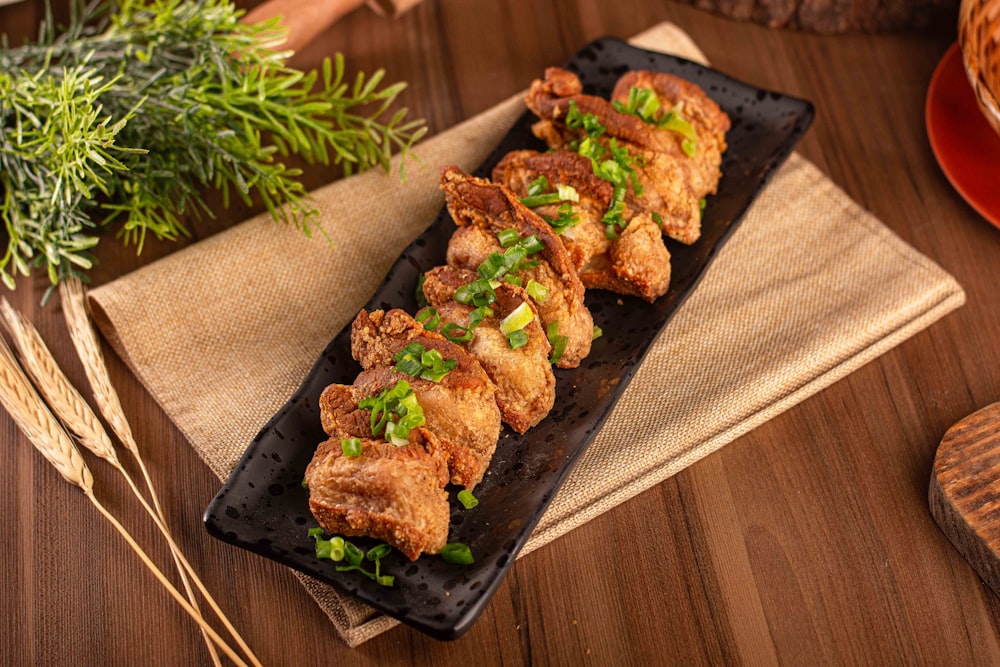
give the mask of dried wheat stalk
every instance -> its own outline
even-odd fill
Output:
[[[192,571],[191,576],[197,578],[174,542],[163,520],[148,504],[131,476],[121,463],[111,440],[97,416],[62,371],[41,336],[31,323],[13,308],[6,299],[0,299],[0,316],[16,348],[22,366],[59,420],[68,431],[75,435],[77,440],[93,453],[107,462],[121,474],[170,545],[173,558],[189,601],[196,610],[201,611],[188,577],[187,570]],[[221,667],[221,662],[214,644],[206,633],[201,631],[211,658],[216,667]]]
[[[82,490],[85,496],[116,529],[151,572],[178,603],[199,625],[208,636],[235,664],[247,667],[247,663],[228,645],[176,589],[156,566],[128,532],[98,500],[94,494],[92,474],[70,437],[47,407],[17,362],[5,340],[0,336],[0,402],[34,446],[62,477]]]
[[[180,551],[167,530],[165,517],[150,476],[140,453],[116,391],[111,382],[97,336],[91,323],[85,301],[85,290],[78,279],[66,279],[60,283],[60,291],[67,327],[90,384],[95,402],[114,433],[138,463],[158,517],[158,525],[170,545],[183,576],[184,565],[207,602],[251,662],[259,667],[261,664],[247,644],[203,585]]]

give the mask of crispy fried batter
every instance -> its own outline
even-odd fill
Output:
[[[394,310],[387,313],[376,311],[359,313],[352,328],[352,350],[358,354],[358,360],[366,369],[355,379],[354,387],[356,400],[377,394],[402,379],[409,383],[423,410],[427,428],[436,438],[436,445],[447,457],[452,482],[471,489],[481,481],[495,450],[501,427],[500,413],[496,403],[495,386],[478,361],[463,348],[448,341],[438,334],[426,331],[404,311]],[[412,341],[419,342],[428,349],[437,349],[445,359],[455,359],[459,364],[439,382],[414,378],[394,370],[391,355]],[[329,388],[320,397],[321,417],[326,428],[328,407],[333,396],[328,396]]]
[[[482,321],[473,331],[473,337],[468,344],[470,353],[477,358],[496,386],[496,399],[504,422],[519,433],[523,433],[543,419],[553,407],[555,396],[555,380],[549,361],[551,347],[537,317],[523,329],[528,335],[528,343],[515,350],[511,349],[499,327],[500,321],[524,302],[534,309],[533,303],[524,290],[504,282],[495,288],[497,299],[490,307],[495,315]],[[427,272],[423,289],[428,301],[438,309],[442,322],[453,322],[463,327],[468,327],[471,307],[452,300],[456,289],[476,279],[477,275],[469,271],[443,265]]]
[[[651,302],[666,292],[670,278],[670,256],[659,232],[659,228],[647,213],[636,214],[627,207],[622,216],[628,221],[628,227],[614,239],[607,238],[602,217],[610,204],[613,190],[611,184],[595,175],[588,158],[568,151],[545,152],[522,150],[508,153],[493,170],[493,179],[505,185],[520,197],[526,196],[531,182],[544,175],[553,190],[556,184],[573,186],[581,199],[569,204],[580,223],[558,236],[568,252],[585,287],[608,290],[617,293],[634,295]],[[534,209],[543,219],[557,217],[560,204],[542,205]]]
[[[549,290],[545,301],[535,303],[542,324],[546,327],[557,321],[559,334],[568,336],[568,344],[557,365],[566,368],[577,367],[590,350],[593,332],[593,318],[584,303],[584,287],[566,250],[549,226],[528,208],[506,187],[467,175],[456,167],[449,167],[442,174],[442,184],[449,212],[459,228],[453,235],[448,247],[447,260],[450,265],[475,271],[491,254],[504,252],[496,238],[497,231],[513,228],[521,238],[536,234],[544,248],[530,258],[539,260],[538,266],[516,272],[525,285],[531,280],[535,280]]]
[[[712,99],[696,84],[671,74],[638,70],[628,72],[619,79],[610,98],[624,103],[628,100],[630,89],[634,87],[653,90],[659,100],[662,112],[679,109],[685,119],[693,125],[698,138],[696,151],[692,159],[696,167],[690,171],[693,191],[700,197],[715,193],[721,175],[720,166],[726,147],[725,133],[730,129],[730,119]],[[667,152],[672,152],[679,160],[684,156],[679,135],[671,133],[673,141],[667,143]]]
[[[422,553],[438,553],[448,539],[449,507],[445,487],[448,477],[446,460],[431,447],[432,437],[424,428],[411,430],[410,444],[401,447],[370,438],[361,438],[361,456],[349,458],[343,455],[340,437],[334,437],[320,444],[304,474],[308,486],[310,510],[324,529],[330,533],[348,536],[369,536],[383,540],[414,561]]]
[[[554,148],[568,148],[587,135],[585,128],[569,128],[565,123],[572,102],[581,113],[594,115],[606,130],[597,140],[606,146],[613,140],[632,155],[641,193],[629,183],[627,201],[633,209],[646,211],[659,217],[663,232],[683,243],[693,243],[700,236],[701,198],[715,191],[720,175],[721,151],[725,149],[724,135],[728,127],[728,117],[695,84],[679,85],[672,81],[670,75],[646,73],[625,79],[624,92],[625,99],[632,84],[655,86],[665,113],[682,101],[691,105],[693,127],[698,137],[694,157],[688,157],[681,148],[683,137],[677,133],[646,122],[634,115],[617,112],[609,101],[582,93],[582,87],[575,74],[559,68],[547,68],[544,79],[533,82],[526,99],[527,106],[541,119],[533,126],[533,133]]]

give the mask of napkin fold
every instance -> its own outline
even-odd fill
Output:
[[[762,192],[698,286],[659,337],[599,435],[578,462],[525,547],[522,556],[665,479],[873,359],[964,303],[964,292],[953,278],[859,207],[806,160],[794,153]],[[524,109],[521,94],[417,146],[420,163],[408,162],[406,182],[372,171],[323,187],[313,193],[325,229],[335,245],[273,223],[266,215],[249,220],[90,292],[90,303],[100,330],[217,476],[225,479],[255,435],[294,392],[327,343],[356,315],[400,253],[433,219],[444,202],[437,186],[439,168],[452,163],[471,171],[488,155]],[[396,621],[313,579],[298,575],[347,643],[354,646],[395,625]],[[660,24],[633,39],[634,44],[704,62],[704,57],[687,35],[671,24]]]

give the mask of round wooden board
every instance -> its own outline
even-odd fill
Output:
[[[948,430],[942,440],[936,455],[929,490],[929,503],[932,516],[950,541],[994,592],[1000,593],[1000,403],[993,403],[961,420]]]

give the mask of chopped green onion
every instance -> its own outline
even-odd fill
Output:
[[[674,132],[681,135],[683,138],[681,145],[683,152],[689,157],[693,157],[696,151],[697,141],[697,135],[692,125],[685,119],[681,115],[682,105],[679,104],[671,111],[664,116],[659,122],[660,127]]]
[[[478,499],[467,489],[463,489],[457,494],[457,498],[466,510],[472,509],[478,505],[479,503]]]
[[[616,111],[633,115],[648,123],[656,123],[655,115],[660,107],[660,101],[653,90],[634,86],[630,88],[627,105],[616,100],[612,104]]]
[[[520,287],[523,285],[523,280],[518,276],[509,274],[504,277],[504,282]]]
[[[393,550],[388,544],[381,543],[368,550],[366,557],[369,561],[376,561],[386,556]]]
[[[529,340],[529,337],[527,333],[524,329],[519,329],[506,334],[505,338],[511,350],[516,350],[526,345]]]
[[[487,306],[496,301],[496,295],[494,289],[491,284],[491,280],[485,278],[481,278],[461,286],[455,291],[453,298],[454,300],[465,305]]]
[[[530,323],[534,319],[535,315],[533,310],[527,302],[522,302],[509,314],[502,320],[499,327],[502,333],[506,335],[514,331],[522,329]]]
[[[597,325],[593,325],[593,331],[592,340],[595,340],[599,338],[603,335],[603,330]]]
[[[596,138],[605,133],[606,129],[595,114],[580,112],[575,100],[571,99],[565,121],[567,127],[571,129],[582,129],[587,133],[588,137]]]
[[[704,211],[706,207],[708,201],[704,198],[700,198],[698,204],[699,202],[699,209],[700,211]]]
[[[423,308],[427,306],[428,302],[426,296],[423,291],[423,286],[426,279],[426,273],[421,273],[418,278],[415,292],[415,296],[418,308]]]
[[[343,455],[348,458],[356,458],[362,455],[362,446],[360,440],[357,438],[341,438],[341,444]]]
[[[378,545],[367,552],[367,560],[375,562],[375,571],[371,572],[364,569],[362,565],[366,557],[365,552],[340,536],[334,536],[329,540],[322,539],[323,529],[318,527],[309,529],[308,535],[314,538],[316,545],[316,557],[331,560],[335,562],[344,562],[348,564],[335,566],[336,571],[341,572],[358,571],[383,586],[394,586],[394,577],[390,575],[382,575],[380,559],[391,553],[391,547],[383,543]]]
[[[364,552],[358,547],[352,543],[345,541],[344,544],[344,559],[349,565],[356,566],[360,566],[364,558]]]
[[[568,343],[568,337],[564,335],[559,335],[559,324],[557,320],[553,320],[547,327],[547,337],[552,347],[552,352],[549,361],[553,364],[558,363],[564,353]]]
[[[345,542],[342,537],[335,536],[328,540],[322,539],[323,529],[319,527],[315,527],[308,530],[308,536],[314,538],[315,542],[315,553],[317,558],[329,559],[340,562],[344,557],[344,548]]]
[[[549,186],[548,181],[545,175],[541,174],[529,183],[526,194],[529,196],[537,195],[545,192]]]
[[[555,192],[531,195],[525,197],[520,200],[522,204],[530,208],[559,203],[564,201],[579,202],[579,195],[577,191],[573,186],[558,184]]]
[[[529,255],[542,251],[544,249],[544,245],[540,240],[537,235],[533,234],[523,238],[519,242],[519,246],[525,249]]]
[[[442,327],[441,332],[449,341],[457,343],[464,342],[471,340],[474,334],[469,329],[458,324],[449,322]]]
[[[523,205],[529,208],[534,208],[540,206],[555,204],[559,203],[561,200],[557,192],[549,193],[531,196],[522,198],[520,201]]]
[[[441,548],[440,555],[445,561],[454,564],[460,564],[464,565],[473,563],[474,559],[471,550],[467,545],[460,543],[450,543]]]
[[[307,480],[303,478],[300,484],[302,488],[308,490],[309,486]]]
[[[332,561],[338,562],[343,560],[345,556],[346,550],[345,546],[346,542],[341,536],[335,536],[330,539],[331,547],[331,553],[330,557]]]
[[[557,184],[557,193],[561,201],[579,202],[579,194],[573,186],[561,184]]]
[[[518,232],[513,229],[510,228],[501,230],[497,234],[497,238],[503,248],[508,248],[514,245],[518,241],[519,237]]]
[[[526,290],[530,297],[538,303],[542,303],[549,297],[549,291],[547,287],[533,279],[529,279],[526,288]]]
[[[579,216],[574,210],[570,203],[563,203],[558,210],[558,217],[554,218],[545,217],[546,222],[548,222],[556,234],[561,234],[568,229],[577,225],[580,221]]]
[[[434,331],[440,326],[440,317],[436,308],[430,307],[428,306],[417,312],[415,320],[423,326],[425,330]]]
[[[359,409],[367,409],[371,411],[370,426],[373,435],[381,435],[384,431],[386,440],[398,446],[407,444],[410,431],[414,428],[421,426],[425,423],[423,411],[407,381],[399,380],[394,387],[382,391],[379,395],[365,398],[358,403]]]

